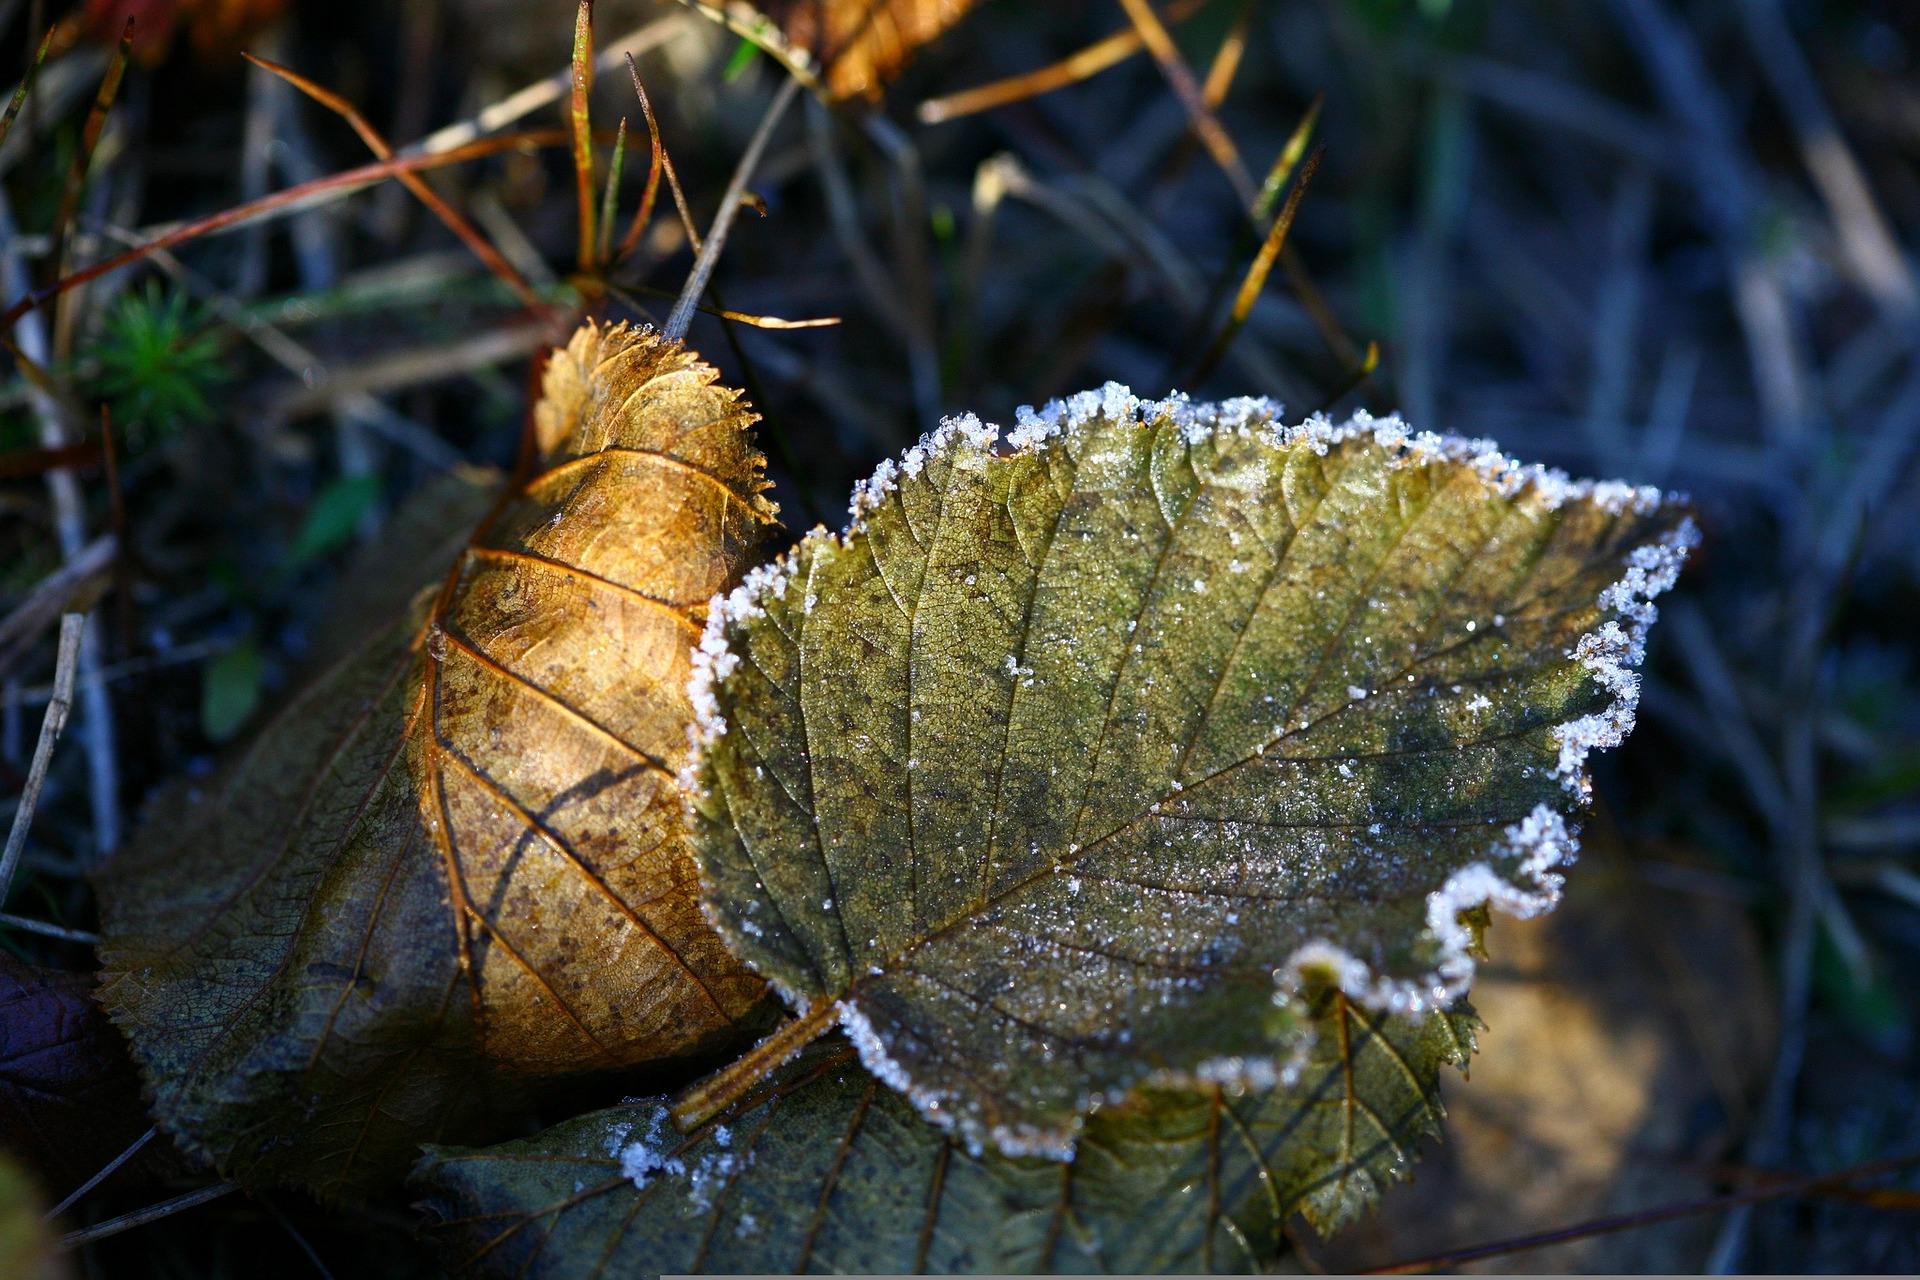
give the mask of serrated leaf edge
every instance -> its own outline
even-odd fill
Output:
[[[690,753],[678,776],[690,823],[707,790],[701,776],[711,745],[728,732],[714,690],[741,662],[727,642],[727,628],[765,615],[763,602],[785,592],[795,568],[808,553],[851,549],[867,520],[904,478],[916,478],[932,460],[954,451],[956,465],[984,466],[991,459],[1034,455],[1098,419],[1148,424],[1170,418],[1190,446],[1224,432],[1245,438],[1261,431],[1277,450],[1304,445],[1323,456],[1336,444],[1363,438],[1383,448],[1396,468],[1443,461],[1470,466],[1499,494],[1552,511],[1574,501],[1591,501],[1610,516],[1686,503],[1686,495],[1616,480],[1575,479],[1560,469],[1520,462],[1487,439],[1411,430],[1397,413],[1381,418],[1361,409],[1338,425],[1321,412],[1285,426],[1281,404],[1261,396],[1197,403],[1179,391],[1162,400],[1143,400],[1119,382],[1098,389],[1016,410],[1016,428],[1006,434],[970,413],[951,416],[896,460],[886,459],[852,491],[847,528],[836,534],[821,524],[772,562],[754,568],[733,591],[713,597],[702,638],[692,653]],[[1276,1002],[1288,1002],[1313,983],[1327,983],[1370,1010],[1409,1015],[1445,1009],[1469,990],[1476,968],[1472,932],[1458,916],[1485,905],[1522,920],[1551,910],[1559,903],[1564,878],[1557,870],[1578,858],[1578,829],[1545,803],[1503,832],[1486,857],[1459,869],[1427,897],[1426,932],[1439,953],[1431,972],[1417,979],[1389,978],[1332,940],[1316,939],[1296,948],[1275,972]],[[1613,696],[1608,706],[1556,729],[1556,774],[1575,805],[1591,802],[1590,753],[1620,745],[1635,726],[1647,632],[1658,616],[1653,600],[1673,586],[1701,534],[1689,515],[1667,534],[1628,553],[1623,577],[1600,593],[1598,604],[1612,614],[1567,650]],[[842,997],[833,1012],[869,1072],[910,1099],[927,1120],[952,1131],[957,1123],[944,1095],[914,1082],[852,999]],[[1258,1090],[1291,1083],[1308,1046],[1299,1045],[1284,1059],[1221,1058],[1203,1062],[1187,1073],[1157,1073],[1152,1083],[1163,1085],[1218,1084]],[[988,1136],[1004,1154],[1071,1159],[1079,1125],[1065,1133],[994,1128]],[[738,950],[743,942],[713,900],[714,888],[702,865],[702,910],[711,925]],[[780,996],[800,1016],[810,1013],[811,999],[769,976]],[[1513,867],[1507,875],[1494,868],[1496,859]],[[962,1134],[977,1156],[976,1137]]]

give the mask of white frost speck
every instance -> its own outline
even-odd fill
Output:
[[[620,1161],[622,1176],[632,1182],[636,1188],[644,1188],[657,1172],[677,1177],[685,1172],[684,1161],[671,1154],[673,1141],[680,1136],[667,1123],[667,1110],[660,1107],[652,1116],[645,1137],[625,1142],[625,1130],[609,1142],[609,1155],[616,1155]]]

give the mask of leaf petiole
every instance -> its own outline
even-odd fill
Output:
[[[796,1020],[784,1024],[730,1065],[683,1091],[670,1105],[671,1116],[682,1133],[689,1133],[735,1105],[771,1073],[832,1028],[838,1017],[838,1002],[822,1002]]]

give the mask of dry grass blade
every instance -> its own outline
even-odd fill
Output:
[[[627,63],[634,88],[648,128],[650,147],[649,173],[640,204],[620,244],[617,257],[621,261],[631,254],[651,222],[666,161],[665,153],[656,118],[638,72],[636,61],[629,54]]]
[[[17,300],[0,319],[0,328],[10,327],[24,315],[78,287],[160,251],[209,235],[238,227],[264,216],[297,208],[309,200],[349,188],[365,187],[386,179],[409,175],[511,150],[559,145],[568,141],[568,135],[557,129],[494,136],[445,152],[401,156],[316,179],[231,208],[175,228],[129,251],[86,267]]]
[[[85,615],[69,612],[62,618],[56,665],[54,693],[44,714],[37,744],[4,850],[0,855],[0,906],[4,906],[30,829],[54,750],[64,729],[71,710]]]
[[[64,246],[77,212],[94,152],[123,79],[132,50],[135,21],[130,16],[125,24],[122,36],[110,61],[82,131],[79,146],[68,174],[52,231],[53,247],[50,257],[57,271],[64,258]]]
[[[499,278],[529,307],[541,307],[542,300],[530,284],[464,216],[454,209],[416,173],[401,170],[394,176],[449,228]],[[242,54],[249,62],[278,77],[345,120],[380,161],[392,160],[397,154],[384,137],[344,98],[284,66],[250,54]]]
[[[843,317],[825,317],[802,319],[791,319],[736,311],[720,307],[701,304],[697,309],[700,313],[754,328],[779,331],[832,327],[843,323]],[[628,294],[678,300],[678,293],[648,286],[632,286],[615,290],[616,294]]]
[[[936,124],[1039,96],[1078,82],[1125,61],[1145,47],[1138,27],[1129,26],[1084,48],[1056,63],[974,88],[922,102],[917,109],[918,118],[925,124]],[[1168,6],[1164,21],[1176,24],[1202,9],[1209,0],[1178,0]]]
[[[571,66],[571,92],[569,104],[569,120],[572,133],[577,202],[578,236],[577,258],[579,271],[588,272],[597,266],[592,141],[590,98],[593,81],[593,0],[579,0],[575,20]]]
[[[623,174],[628,127],[624,115],[619,124],[611,156],[609,172],[603,191],[597,222],[597,235],[595,261],[603,267],[611,260],[612,239],[619,189]]]
[[[1191,381],[1195,385],[1200,384],[1212,373],[1246,322],[1265,285],[1266,280],[1283,247],[1303,196],[1318,168],[1324,149],[1323,143],[1308,159],[1281,212],[1272,225],[1239,290],[1228,320],[1206,353]]]
[[[43,39],[35,55],[28,65],[23,80],[15,92],[3,116],[0,116],[0,144],[4,144],[16,119],[33,88],[36,79],[54,38],[56,28],[50,28]]]
[[[1316,95],[1300,122],[1289,136],[1265,178],[1250,211],[1256,233],[1272,214],[1273,208],[1303,156],[1317,124],[1325,99],[1324,92]]]
[[[1256,203],[1257,195],[1236,147],[1207,101],[1203,90],[1177,49],[1164,23],[1146,0],[1120,0],[1146,47],[1156,60],[1174,91],[1190,115],[1194,132],[1232,184],[1242,205],[1251,208]]]
[[[1242,0],[1240,10],[1216,54],[1202,88],[1202,100],[1212,109],[1217,111],[1224,102],[1245,55],[1248,35],[1257,0]]]

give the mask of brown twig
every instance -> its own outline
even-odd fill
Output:
[[[300,205],[308,199],[345,188],[369,186],[377,182],[524,147],[540,147],[564,144],[569,136],[561,130],[541,130],[491,137],[445,152],[396,157],[308,182],[179,226],[127,252],[91,265],[21,298],[0,319],[0,329],[10,326],[29,312],[79,286],[138,261],[151,253],[248,223],[252,219]]]
[[[543,302],[530,284],[469,221],[414,172],[404,170],[393,175],[432,212],[529,307],[540,307]],[[379,161],[393,160],[396,153],[386,139],[346,99],[280,64],[249,54],[242,54],[248,61],[280,78],[345,120]]]
[[[628,54],[627,63],[634,88],[648,128],[650,143],[650,161],[648,178],[639,207],[619,247],[616,258],[623,261],[633,250],[651,222],[666,162],[665,151],[657,122],[633,57]]]
[[[1847,1184],[1871,1177],[1885,1176],[1920,1164],[1920,1154],[1861,1165],[1834,1173],[1785,1179],[1768,1185],[1678,1205],[1601,1218],[1563,1228],[1522,1236],[1411,1260],[1361,1272],[1368,1275],[1398,1275],[1421,1274],[1484,1259],[1608,1233],[1637,1228],[1680,1218],[1779,1199],[1826,1195],[1838,1192]]]
[[[1188,111],[1192,128],[1233,186],[1242,206],[1250,209],[1256,204],[1257,193],[1234,143],[1207,102],[1202,88],[1176,47],[1165,25],[1146,0],[1119,0],[1177,96]]]

